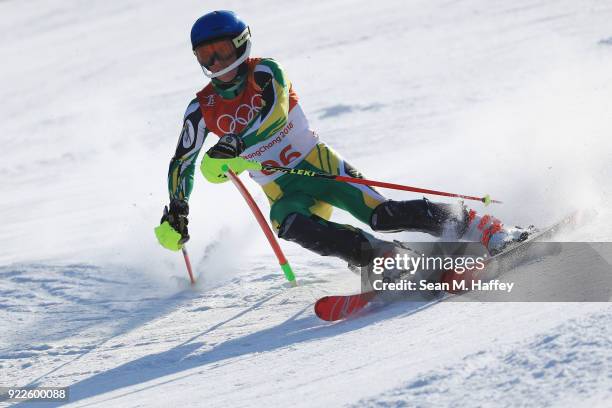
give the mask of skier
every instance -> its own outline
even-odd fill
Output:
[[[279,64],[274,59],[250,57],[251,35],[248,25],[232,11],[214,11],[203,16],[194,23],[191,32],[192,50],[205,75],[211,80],[188,105],[176,151],[169,164],[168,183],[170,201],[155,232],[161,245],[176,251],[188,240],[188,199],[192,190],[196,159],[207,135],[212,132],[221,139],[204,156],[200,168],[205,178],[215,184],[228,180],[221,168],[225,163],[237,173],[245,170],[234,160],[237,156],[266,164],[357,177],[363,177],[337,153],[324,143],[310,127],[291,82]],[[296,243],[320,255],[338,257],[355,266],[368,265],[384,246],[382,241],[358,228],[329,221],[333,207],[344,209],[377,232],[417,231],[468,241],[479,241],[493,254],[499,252],[510,242],[524,240],[530,231],[518,227],[507,228],[497,219],[488,215],[480,216],[462,204],[434,203],[425,198],[407,201],[389,200],[372,188],[361,185],[266,171],[249,171],[251,177],[260,184],[270,203],[270,220],[279,237]]]

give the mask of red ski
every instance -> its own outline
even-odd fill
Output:
[[[358,312],[371,302],[370,301],[378,294],[374,291],[371,291],[352,295],[344,295],[326,296],[318,300],[314,306],[316,315],[320,318],[327,321],[334,321],[343,319]]]

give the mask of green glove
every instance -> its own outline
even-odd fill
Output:
[[[175,251],[181,250],[183,245],[180,243],[182,236],[175,230],[171,227],[168,221],[164,221],[164,222],[154,229],[157,238],[159,242],[164,248]]]
[[[225,166],[232,170],[234,173],[239,174],[246,170],[260,170],[261,166],[257,163],[249,161],[240,157],[226,158],[214,158],[210,156],[208,152],[204,155],[200,168],[203,175],[210,183],[222,183],[228,180],[224,170]]]
[[[189,240],[188,225],[188,221],[189,207],[187,201],[183,200],[173,199],[168,206],[164,207],[163,215],[159,226],[154,229],[156,237],[161,245],[165,248],[175,251],[182,249],[184,243]]]
[[[222,183],[228,180],[225,173],[230,168],[234,173],[239,174],[246,170],[260,170],[262,166],[258,163],[249,161],[239,156],[243,151],[245,147],[242,139],[238,136],[234,134],[226,134],[220,138],[217,144],[210,148],[203,158],[200,168],[203,175],[207,180],[213,183]]]

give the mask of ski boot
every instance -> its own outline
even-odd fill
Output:
[[[538,230],[532,225],[526,228],[517,226],[511,227],[504,226],[501,221],[489,215],[478,216],[475,211],[470,210],[468,216],[469,221],[465,232],[460,238],[465,240],[479,242],[486,247],[490,255],[496,255],[503,251],[511,244],[525,241],[529,236]]]

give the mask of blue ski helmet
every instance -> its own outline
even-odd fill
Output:
[[[191,37],[192,49],[194,50],[199,46],[221,39],[230,39],[236,49],[237,60],[229,66],[218,72],[214,73],[209,70],[206,66],[202,65],[202,69],[207,77],[214,78],[224,74],[234,69],[244,62],[249,57],[251,45],[249,26],[237,16],[234,12],[225,10],[220,10],[208,13],[196,20],[191,30]]]

